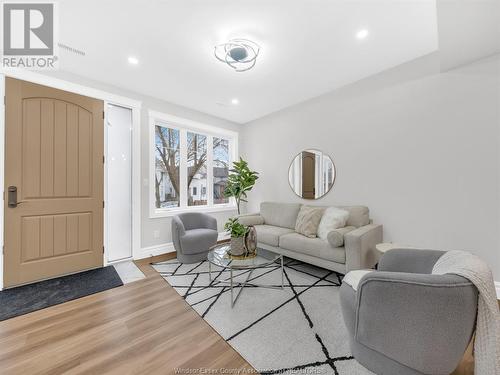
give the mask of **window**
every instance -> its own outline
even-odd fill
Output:
[[[235,159],[237,148],[237,133],[150,111],[150,119],[152,132],[151,179],[154,183],[150,191],[151,211],[151,217],[169,216],[179,211],[235,209],[235,200],[224,197],[224,192],[227,182],[230,166]]]
[[[225,198],[223,194],[226,186],[229,172],[229,165],[230,161],[229,152],[229,141],[226,139],[214,137],[213,140],[213,188],[213,199],[215,204],[219,204],[228,203],[228,198]]]
[[[205,135],[194,133],[187,131],[187,157],[188,179],[187,183],[189,192],[191,187],[193,192],[188,198],[188,206],[203,206],[208,204],[207,200],[197,196],[197,188],[204,184],[206,187],[207,179],[207,170],[206,166],[207,162],[207,136]]]
[[[179,187],[180,177],[179,173],[180,163],[180,134],[179,130],[157,125],[155,127],[155,208],[166,208],[179,207]]]

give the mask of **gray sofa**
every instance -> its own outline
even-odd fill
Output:
[[[173,217],[171,223],[173,244],[177,254],[177,259],[182,263],[192,263],[199,262],[206,259],[209,248],[216,244],[218,236],[217,225],[216,219],[208,215],[201,213],[194,212],[190,213],[183,213]]]
[[[439,275],[431,274],[434,264],[445,252],[430,250],[407,249],[393,249],[384,254],[379,263],[378,269],[363,276],[358,283],[356,290],[344,281],[340,289],[342,312],[348,330],[352,354],[361,364],[377,374],[396,375],[448,374],[454,371],[463,356],[474,332],[477,306],[478,292],[474,285],[463,277],[451,274]]]
[[[351,270],[374,267],[378,257],[374,246],[382,241],[382,225],[372,224],[370,220],[368,208],[363,206],[348,206],[340,207],[350,212],[347,225],[351,230],[344,235],[338,231],[328,235],[328,241],[317,238],[309,238],[295,232],[294,228],[301,204],[290,203],[263,202],[260,206],[260,213],[240,215],[238,220],[245,225],[254,225],[257,232],[257,238],[259,247],[279,253],[289,257],[344,274]]]

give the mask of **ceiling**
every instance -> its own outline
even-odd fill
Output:
[[[60,20],[59,38],[61,43],[86,52],[85,57],[61,50],[60,69],[95,80],[158,98],[239,123],[244,123],[327,92],[434,51],[438,48],[435,0],[217,0],[60,0],[59,4]],[[262,47],[256,66],[250,71],[238,73],[214,58],[213,49],[215,45],[236,37],[250,39]],[[366,28],[370,34],[363,40],[358,40],[355,33]],[[127,60],[132,55],[140,61],[137,65],[130,65]],[[230,102],[235,97],[240,101],[236,106]]]

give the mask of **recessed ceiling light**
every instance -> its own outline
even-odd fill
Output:
[[[368,35],[369,33],[367,29],[360,29],[356,34],[356,38],[360,40],[365,39]]]
[[[128,58],[128,62],[133,65],[137,65],[139,62],[139,60],[135,57],[131,57],[133,56],[129,57]]]
[[[239,104],[239,100],[236,98],[235,98],[231,100],[231,103],[235,105]]]

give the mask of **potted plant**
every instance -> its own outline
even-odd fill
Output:
[[[242,256],[246,255],[245,238],[248,228],[244,225],[239,222],[237,218],[230,218],[225,224],[224,228],[231,236],[230,244],[231,246],[230,254],[237,256]]]
[[[235,197],[238,211],[240,215],[240,202],[246,202],[247,193],[253,188],[258,177],[258,173],[249,169],[247,162],[240,157],[239,161],[233,163],[233,169],[231,169],[228,178],[226,187],[224,191],[224,197]]]

